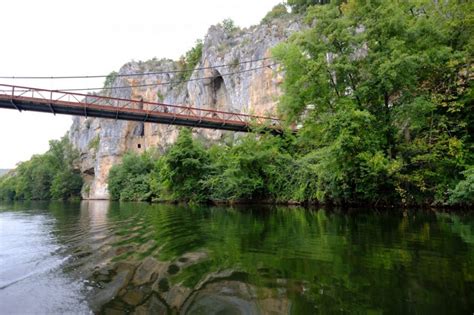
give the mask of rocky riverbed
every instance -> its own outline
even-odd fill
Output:
[[[279,290],[260,289],[244,280],[249,278],[248,273],[232,269],[223,270],[207,274],[193,286],[189,287],[179,281],[172,280],[184,269],[191,268],[208,259],[207,252],[190,252],[171,262],[163,262],[149,256],[142,261],[134,263],[126,262],[119,262],[103,268],[95,270],[88,284],[92,286],[90,305],[95,312],[105,314],[123,314],[124,310],[133,314],[206,314],[210,312],[217,314],[286,314],[289,310],[290,303],[285,297],[287,292],[283,285]],[[274,284],[287,284],[286,280],[281,279]],[[300,285],[301,290],[305,287]]]

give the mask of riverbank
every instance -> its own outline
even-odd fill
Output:
[[[399,173],[385,174],[381,177],[373,178],[377,182],[368,182],[372,175],[354,174],[352,178],[334,185],[328,185],[317,170],[322,167],[321,161],[315,156],[310,159],[303,158],[295,154],[297,147],[292,143],[298,140],[294,135],[279,136],[250,134],[242,137],[233,144],[223,144],[206,147],[201,141],[193,139],[191,130],[183,129],[180,133],[177,141],[164,154],[148,151],[141,155],[130,153],[124,157],[122,163],[111,168],[108,185],[112,199],[126,201],[163,201],[167,202],[182,201],[194,203],[223,203],[227,204],[252,202],[263,203],[342,206],[409,207],[472,207],[474,203],[474,192],[471,184],[474,180],[474,173],[466,171],[464,180],[452,181],[451,185],[429,190],[410,186],[406,189],[397,188],[405,176]]]

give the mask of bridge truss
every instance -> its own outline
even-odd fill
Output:
[[[184,105],[174,105],[155,102],[117,98],[92,94],[84,94],[11,85],[0,84],[0,108],[22,111],[29,111],[80,116],[164,124],[245,132],[249,132],[253,130],[267,131],[278,134],[283,130],[282,121],[277,118],[224,111],[193,107]]]

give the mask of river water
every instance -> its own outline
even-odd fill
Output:
[[[148,314],[319,314],[337,313],[390,314],[470,314],[474,311],[474,214],[470,212],[453,213],[426,211],[377,211],[373,209],[352,211],[256,206],[242,208],[197,206],[153,205],[138,203],[111,203],[104,201],[86,201],[78,203],[26,203],[0,204],[0,314],[87,314],[91,313],[116,314],[125,313]]]

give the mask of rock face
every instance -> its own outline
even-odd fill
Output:
[[[129,62],[120,69],[119,75],[152,72],[156,74],[136,76],[120,76],[111,79],[109,87],[115,88],[104,90],[99,94],[120,98],[158,102],[255,114],[275,114],[276,103],[281,93],[279,85],[282,81],[282,75],[274,61],[270,59],[270,50],[278,43],[286,39],[294,32],[300,29],[299,18],[292,16],[281,19],[277,19],[268,24],[259,25],[244,29],[226,29],[223,25],[212,26],[204,39],[202,57],[192,74],[189,82],[184,82],[180,73],[172,72],[179,69],[178,62],[165,59],[159,60],[155,59],[144,62]],[[177,139],[178,128],[173,126],[134,122],[75,117],[69,134],[71,141],[81,154],[80,166],[85,182],[82,193],[84,199],[109,199],[107,179],[110,168],[121,160],[122,156],[129,151],[142,152],[148,149],[154,148],[162,152]],[[204,129],[194,131],[195,136],[204,138],[209,142],[221,140],[224,136],[235,137],[233,133]],[[244,61],[259,60],[251,62]]]

